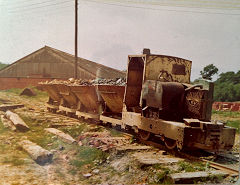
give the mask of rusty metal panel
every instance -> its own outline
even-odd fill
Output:
[[[76,95],[81,104],[84,106],[84,110],[83,111],[87,112],[91,112],[98,113],[99,112],[99,108],[100,104],[99,103],[99,99],[96,90],[95,86],[76,85],[75,85],[73,86],[68,86],[70,87],[72,92]]]
[[[106,85],[105,85],[98,85],[97,87],[98,91],[103,99],[106,103],[106,104],[111,111],[115,113],[120,113],[122,112],[123,104],[123,99],[125,90],[125,86]]]
[[[222,134],[222,140],[224,144],[224,148],[227,150],[233,149],[232,148],[234,144],[235,139],[236,129],[229,127],[225,127],[224,129],[223,127]]]
[[[143,129],[141,128],[145,125],[142,125],[141,118],[141,114],[139,113],[129,112],[123,111],[122,114],[122,124],[124,125],[128,125],[133,127],[134,126],[139,127],[137,128]]]
[[[71,108],[76,108],[78,103],[78,100],[74,93],[72,93],[70,88],[67,85],[63,84],[56,84],[56,86],[60,94],[63,98],[65,101],[66,105],[63,105],[68,107]]]
[[[128,59],[127,81],[127,85],[126,87],[124,99],[124,103],[126,104],[127,108],[135,107],[139,106],[141,93],[142,87],[143,78],[144,66],[145,58],[142,56],[134,57],[136,56],[129,56]]]
[[[147,131],[158,135],[163,135],[168,138],[183,142],[184,137],[184,128],[189,127],[184,124],[185,123],[176,122],[166,121],[159,119],[148,118],[142,117],[140,113],[128,112],[123,112],[122,115],[122,120],[123,124],[131,126],[135,126],[139,129]]]
[[[191,67],[191,61],[184,59],[175,57],[159,55],[147,55],[146,65],[145,70],[145,80],[157,80],[161,78],[164,78],[166,82],[167,81],[179,82],[184,83],[190,83]]]
[[[209,92],[208,90],[200,89],[193,89],[187,92],[186,91],[185,99],[185,103],[184,101],[185,107],[184,109],[185,113],[185,117],[188,118],[194,118],[205,121],[210,121],[211,117],[211,113],[212,97],[209,97]]]
[[[191,148],[192,147],[203,149],[211,151],[223,151],[230,150],[233,146],[235,137],[236,129],[228,127],[224,127],[224,125],[219,123],[205,122],[201,122],[200,120],[200,128],[195,125],[196,127],[187,127],[185,130],[184,141],[184,145]]]
[[[51,99],[58,102],[59,104],[60,102],[62,97],[59,92],[55,84],[49,84],[41,83],[41,85],[43,88],[48,94]]]

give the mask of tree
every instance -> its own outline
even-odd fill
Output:
[[[217,101],[232,101],[232,102],[236,101],[240,101],[240,71],[237,72],[237,73],[230,71],[228,72],[222,73],[218,76],[220,77],[215,81],[214,96],[214,100]]]
[[[200,75],[201,75],[203,79],[212,80],[212,76],[218,73],[218,68],[212,64],[210,64],[206,66],[203,68],[203,71],[200,71]]]
[[[9,64],[5,64],[0,62],[0,69],[1,69],[8,65]]]
[[[220,74],[218,80],[217,78],[217,82],[221,82],[219,83],[226,82],[233,83],[235,79],[235,73],[232,71],[228,71],[230,72],[222,73]]]

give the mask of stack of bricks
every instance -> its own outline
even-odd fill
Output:
[[[240,103],[232,102],[214,102],[212,108],[213,110],[222,111],[240,111]]]

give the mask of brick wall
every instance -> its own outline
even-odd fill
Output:
[[[240,111],[240,103],[230,102],[214,102],[212,108],[214,110],[220,110],[227,111],[225,110],[230,111]]]
[[[23,88],[27,87],[31,85],[32,86],[38,86],[38,83],[43,81],[47,81],[47,80],[49,81],[53,79],[47,78],[8,78],[0,77],[0,90],[4,90],[14,88]]]

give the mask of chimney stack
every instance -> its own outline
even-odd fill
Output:
[[[151,55],[150,54],[150,49],[148,48],[144,48],[143,50],[143,54]]]

